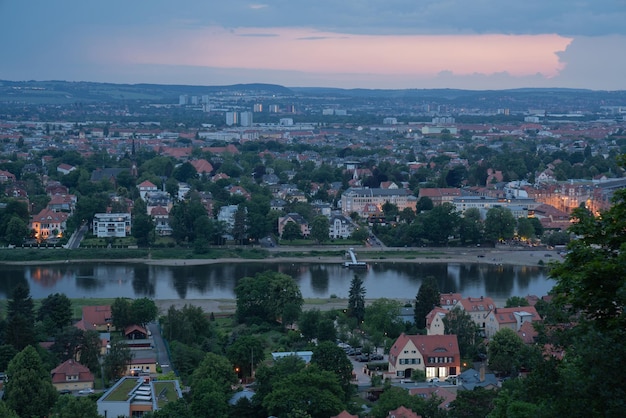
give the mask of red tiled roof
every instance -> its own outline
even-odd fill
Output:
[[[409,409],[403,406],[401,406],[396,409],[388,412],[388,417],[399,418],[421,418],[421,415],[417,415],[416,413]]]
[[[111,322],[111,307],[108,305],[101,305],[99,306],[83,306],[82,311],[82,320],[88,324],[105,325]]]
[[[66,376],[78,376],[78,380],[70,380],[73,382],[94,382],[94,376],[87,367],[71,359],[61,364],[51,371],[52,379],[52,383],[64,383],[68,381]]]
[[[213,167],[207,160],[203,159],[198,159],[200,160],[194,160],[190,162],[195,169],[198,174],[209,173],[213,172]]]
[[[144,181],[137,186],[140,188],[147,188],[156,189],[156,185],[147,180]]]
[[[412,341],[415,346],[420,352],[424,356],[435,354],[443,349],[448,353],[448,355],[458,359],[460,354],[459,351],[457,336],[455,335],[409,335],[402,333],[397,339],[392,346],[389,353],[390,358],[397,358],[409,341]]]

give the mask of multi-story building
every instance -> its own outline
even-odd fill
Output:
[[[164,380],[156,381],[147,376],[133,377],[126,376],[117,381],[114,385],[99,398],[97,402],[97,408],[99,416],[110,417],[138,417],[147,412],[159,410],[169,403],[174,402],[182,398],[182,392],[178,380]]]
[[[100,238],[116,237],[125,237],[130,235],[131,231],[131,214],[127,213],[100,213],[94,215],[93,226],[93,234]]]
[[[460,308],[469,314],[471,318],[478,326],[481,331],[485,332],[487,315],[495,308],[495,304],[492,298],[482,296],[479,298],[474,298],[470,297],[464,298],[458,301],[455,306]]]
[[[50,238],[58,238],[62,237],[64,232],[66,229],[66,222],[68,218],[68,213],[55,211],[46,208],[41,211],[32,217],[31,224],[31,230],[35,231],[35,237],[39,240],[46,240]]]
[[[331,214],[329,221],[329,237],[332,239],[341,238],[345,239],[350,237],[350,236],[354,230],[354,225],[351,220],[351,219],[341,214]]]
[[[414,212],[416,208],[417,199],[410,190],[406,189],[359,188],[350,188],[342,194],[341,203],[342,213],[348,215],[355,212],[362,217],[368,216],[365,210],[368,205],[375,205],[382,210],[382,206],[387,202],[396,205],[400,212],[407,208],[411,208]]]

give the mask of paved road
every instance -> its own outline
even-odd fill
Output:
[[[151,332],[153,340],[158,364],[161,366],[163,373],[167,373],[172,370],[171,365],[171,360],[168,355],[163,338],[161,334],[159,325],[155,322],[148,323],[148,330]]]
[[[67,248],[72,249],[80,248],[79,247],[81,242],[85,234],[87,233],[88,227],[87,223],[83,223],[78,230],[74,232],[68,241]]]

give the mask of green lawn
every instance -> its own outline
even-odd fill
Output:
[[[154,395],[156,398],[158,407],[161,408],[165,406],[169,402],[175,402],[178,398],[178,394],[174,383],[165,381],[158,381],[154,383]],[[166,390],[163,392],[164,398],[162,399],[158,397],[164,389]]]
[[[109,393],[106,398],[107,401],[127,401],[129,392],[138,384],[138,379],[125,379],[117,388]]]

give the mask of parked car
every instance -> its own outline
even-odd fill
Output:
[[[359,362],[368,362],[369,360],[367,355],[366,354],[362,354],[355,357],[355,360]]]
[[[428,382],[432,383],[436,383],[440,382],[440,379],[437,377],[433,377],[428,380]]]
[[[370,355],[370,360],[372,361],[379,360],[383,360],[384,358],[385,357],[381,354],[375,353],[371,354]]]
[[[67,389],[62,389],[64,390],[60,390],[59,393],[60,395],[64,395],[71,394],[72,392],[71,390]]]
[[[87,395],[95,393],[94,390],[94,389],[89,388],[87,389],[83,389],[78,392],[79,395]]]

